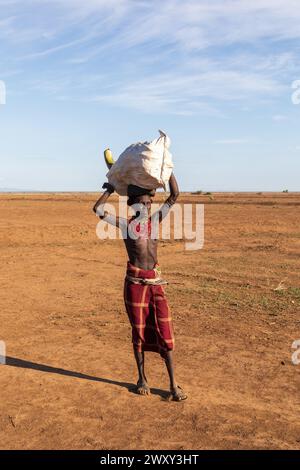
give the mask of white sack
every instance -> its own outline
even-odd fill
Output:
[[[152,142],[141,142],[131,145],[122,153],[106,175],[110,184],[112,184],[118,194],[123,195],[127,195],[127,188],[129,184],[136,185],[148,189],[166,188],[173,169],[172,156],[168,149],[169,149],[171,142],[169,137],[160,130],[160,137]]]

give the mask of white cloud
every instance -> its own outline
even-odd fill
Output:
[[[272,116],[272,120],[276,122],[280,122],[288,120],[288,117],[285,115],[279,114],[274,115]]]
[[[237,145],[244,144],[248,143],[248,140],[244,139],[223,139],[225,140],[220,140],[216,141],[216,144],[227,145]]]
[[[27,8],[34,7],[37,16],[41,16],[50,9],[53,19],[53,24],[57,23],[58,33],[62,25],[67,28],[92,19],[122,24],[122,31],[117,34],[126,41],[128,45],[140,44],[156,38],[164,42],[175,42],[188,49],[201,49],[214,45],[228,45],[236,43],[251,43],[260,39],[271,38],[277,41],[283,39],[300,38],[300,31],[299,27],[300,13],[298,0],[262,0],[258,1],[242,0],[184,0],[164,0],[163,2],[156,0],[141,1],[133,0],[84,0],[27,0]],[[15,14],[24,12],[24,2],[20,0],[7,1],[0,1],[0,5],[11,6]],[[51,24],[51,17],[47,19]]]
[[[280,88],[278,84],[270,79],[243,72],[229,71],[225,70],[221,72],[211,63],[210,70],[204,70],[190,71],[186,68],[157,75],[140,79],[133,79],[128,83],[116,85],[109,93],[98,94],[91,98],[93,100],[133,107],[147,112],[162,111],[168,111],[177,114],[189,114],[197,113],[219,114],[216,104],[225,101],[233,103],[251,96],[255,98],[257,93],[271,95],[277,92]]]
[[[184,0],[146,0],[43,0],[0,0],[0,6],[6,6],[7,15],[2,19],[0,10],[0,37],[6,44],[10,66],[16,62],[26,66],[42,61],[46,69],[39,81],[39,89],[73,99],[76,95],[78,77],[91,85],[86,88],[85,99],[142,109],[152,112],[161,111],[183,114],[198,112],[218,114],[218,104],[223,102],[234,103],[242,100],[244,107],[249,102],[279,96],[299,68],[299,59],[290,41],[300,40],[300,12],[298,0]],[[105,69],[107,84],[102,81],[90,83],[87,77],[100,69]],[[47,74],[47,61],[54,61]],[[52,81],[55,69],[54,86],[48,84]],[[29,86],[37,86],[35,78]],[[272,120],[283,120],[275,115]]]

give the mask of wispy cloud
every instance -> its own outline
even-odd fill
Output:
[[[249,143],[250,142],[246,139],[242,139],[236,138],[238,139],[230,139],[218,140],[217,139],[216,144],[225,145],[237,145]]]
[[[300,62],[296,43],[300,38],[300,10],[297,0],[262,0],[255,2],[248,0],[163,0],[109,0],[29,0],[25,3],[20,0],[0,0],[0,51],[6,58],[7,63],[0,67],[0,71],[6,67],[34,68],[39,61],[44,71],[38,81],[29,72],[26,77],[29,91],[34,86],[47,93],[68,99],[77,99],[78,80],[85,83],[84,99],[151,112],[167,112],[177,114],[205,113],[222,115],[221,104],[242,102],[243,106],[265,98],[275,98],[285,91],[290,82],[291,76],[299,70]],[[87,76],[97,74],[100,69],[105,71],[105,79],[90,81]]]
[[[288,116],[281,114],[276,114],[272,116],[272,120],[276,122],[280,122],[288,120]]]

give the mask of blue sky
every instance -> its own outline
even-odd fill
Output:
[[[300,78],[300,6],[297,0],[27,0],[0,0],[0,78],[6,85],[6,105],[0,105],[0,188],[31,190],[85,190],[92,191],[101,188],[106,172],[101,152],[110,146],[116,158],[131,142],[156,139],[158,128],[165,130],[171,136],[176,175],[183,190],[300,190],[300,106],[292,103],[292,83]]]

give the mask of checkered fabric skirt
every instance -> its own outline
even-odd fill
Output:
[[[167,300],[165,294],[163,285],[150,285],[136,284],[125,279],[124,292],[124,298],[126,309],[132,328],[132,340],[134,348],[139,352],[146,351],[153,351],[158,353],[163,357],[165,357],[166,352],[174,349],[174,338],[172,320]],[[145,279],[154,279],[158,276],[156,268],[152,270],[143,270],[133,265],[128,262],[127,271],[127,276]]]

